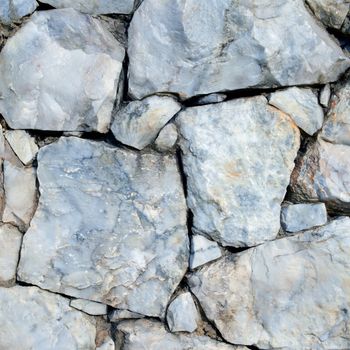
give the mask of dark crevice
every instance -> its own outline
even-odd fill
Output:
[[[350,52],[350,36],[334,28],[327,28],[328,33],[334,37],[336,38],[339,43],[339,44],[342,49],[347,51]]]
[[[36,11],[43,11],[55,9],[54,7],[48,4],[41,2],[37,0],[37,1],[39,5],[36,9]]]
[[[223,249],[231,253],[231,254],[235,254],[240,253],[249,249],[251,249],[257,246],[241,247],[224,246],[221,246],[222,248]]]
[[[184,167],[182,159],[182,153],[180,149],[177,149],[176,152],[177,161],[180,175],[183,186],[183,187],[184,192],[186,199],[188,195],[187,184],[187,179],[186,175],[184,171]]]

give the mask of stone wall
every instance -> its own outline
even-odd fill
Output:
[[[0,0],[0,154],[1,158],[0,195],[0,350],[209,350],[220,349],[350,350],[350,131],[350,20],[348,0],[143,0]]]

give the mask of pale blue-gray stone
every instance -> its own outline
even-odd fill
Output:
[[[31,13],[35,10],[38,5],[35,0],[0,0],[0,23],[8,24],[15,21],[19,20],[23,17]]]

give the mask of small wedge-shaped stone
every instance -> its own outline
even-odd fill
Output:
[[[192,269],[196,268],[209,262],[217,259],[222,256],[221,250],[217,243],[208,239],[201,235],[193,235],[191,241],[190,267]]]
[[[163,152],[171,150],[175,145],[177,141],[178,137],[177,129],[175,125],[173,123],[169,123],[160,131],[155,141],[155,147],[158,151]]]
[[[300,141],[299,130],[289,116],[267,104],[266,98],[260,97],[238,99],[218,104],[189,108],[179,114],[176,120],[180,135],[180,144],[183,154],[184,171],[187,177],[188,195],[188,204],[194,215],[194,232],[198,231],[227,246],[251,246],[275,238],[280,228],[280,205],[286,193]]]
[[[165,96],[150,96],[141,101],[133,101],[117,112],[112,125],[112,131],[117,140],[127,145],[131,146],[140,150],[153,142],[157,136],[159,132],[176,113],[181,109],[181,105],[172,98]]]
[[[236,344],[254,345],[262,349],[350,349],[349,330],[350,324],[349,314],[350,306],[350,218],[335,220],[326,226],[294,236],[273,241],[248,250],[240,254],[228,254],[222,259],[195,272],[189,279],[190,287],[199,300],[207,317],[214,322],[224,339]]]
[[[134,350],[146,349],[149,350],[210,350],[248,350],[248,348],[241,346],[236,346],[230,345],[216,341],[206,336],[201,336],[181,334],[174,334],[167,331],[162,323],[150,320],[138,320],[136,321],[124,321],[118,324],[116,338],[119,343],[117,349]]]
[[[334,143],[347,145],[350,146],[350,79],[350,75],[348,81],[345,83],[340,83],[337,87],[331,99],[329,111],[325,122],[320,135],[324,140]]]
[[[36,287],[26,287],[17,286],[10,288],[0,288],[0,349],[4,349],[23,350],[27,349],[64,350],[95,350],[95,339],[96,331],[94,318],[74,309],[69,306],[69,300],[58,295],[41,290]]]
[[[72,299],[70,302],[70,306],[82,311],[90,315],[98,316],[99,315],[106,315],[107,313],[107,305],[83,299]]]
[[[57,142],[42,148],[38,154],[38,177],[41,195],[38,208],[29,229],[24,238],[18,274],[20,280],[37,285],[45,289],[99,302],[123,309],[151,316],[160,316],[164,314],[168,301],[186,271],[188,264],[188,243],[185,200],[176,158],[170,155],[163,156],[157,153],[141,153],[111,147],[106,144],[72,137],[62,138]]]
[[[199,2],[198,0],[166,0],[160,1],[144,0],[134,15],[129,30],[129,41],[128,52],[130,60],[129,73],[129,94],[138,99],[156,92],[170,92],[179,94],[182,99],[202,94],[253,87],[267,87],[323,83],[336,80],[349,66],[350,62],[335,41],[316,21],[306,9],[303,0],[272,0],[268,1],[246,0],[208,0]]]
[[[15,282],[17,265],[18,263],[20,250],[22,239],[22,233],[18,231],[18,229],[11,225],[6,224],[0,226],[0,286],[8,286]]]
[[[340,145],[329,143],[320,139],[309,147],[305,155],[298,159],[297,163],[292,175],[291,184],[291,191],[293,198],[298,201],[304,201],[325,202],[329,209],[350,214],[350,146]]]
[[[322,127],[324,116],[321,106],[319,105],[317,96],[313,93],[311,89],[293,87],[272,93],[269,99],[269,103],[291,116],[297,125],[308,134],[312,135]]]
[[[31,13],[35,10],[38,5],[35,0],[0,0],[0,23],[8,24],[14,21],[16,21],[27,15]]]
[[[56,8],[66,8],[70,7],[75,9],[81,12],[95,15],[102,14],[115,14],[113,13],[122,14],[128,14],[133,11],[134,7],[135,0],[42,0],[41,2],[49,4]]]
[[[107,132],[111,119],[111,113],[116,95],[117,86],[124,56],[124,50],[121,45],[101,24],[98,20],[70,9],[41,11],[34,14],[28,22],[11,38],[7,42],[0,55],[0,111],[12,129],[32,129],[66,131],[92,131]]]
[[[325,26],[333,28],[340,29],[342,26],[346,18],[349,11],[349,7],[350,5],[349,0],[305,0],[310,7],[314,14]]]

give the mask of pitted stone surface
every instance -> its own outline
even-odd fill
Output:
[[[43,288],[79,298],[89,299],[150,316],[162,316],[172,294],[185,273],[188,263],[188,243],[185,200],[176,160],[172,155],[161,156],[155,153],[139,153],[111,147],[106,144],[71,137],[61,138],[58,142],[42,148],[38,155],[38,177],[41,193],[39,205],[30,227],[24,238],[18,274],[20,280],[37,285]]]

